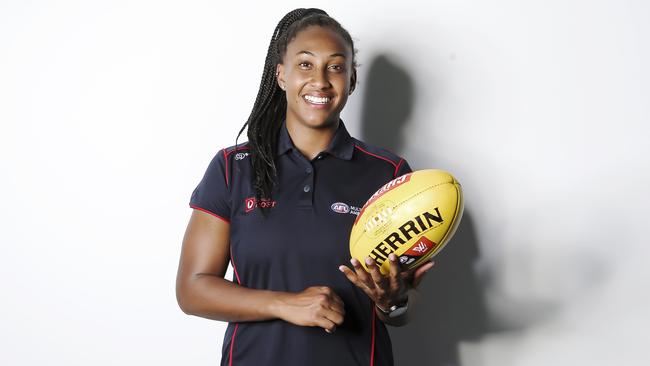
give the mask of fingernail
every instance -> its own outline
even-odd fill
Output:
[[[365,262],[367,265],[371,265],[373,262],[371,258],[370,257],[366,257]]]
[[[350,263],[354,266],[356,266],[358,261],[354,258],[351,258]]]
[[[397,258],[395,254],[393,253],[392,252],[389,256],[389,259],[394,262],[394,260],[395,262]]]
[[[339,271],[344,272],[344,266],[342,265],[338,267]]]

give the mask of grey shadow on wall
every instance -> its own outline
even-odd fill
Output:
[[[386,148],[398,154],[403,150],[404,142],[403,129],[413,110],[414,96],[414,89],[413,82],[407,72],[390,61],[387,56],[379,55],[371,61],[366,80],[366,85],[362,103],[361,118],[361,129],[362,139],[369,143]]]
[[[480,255],[471,214],[466,210],[456,234],[449,244],[435,259],[436,265],[425,277],[419,288],[420,306],[409,324],[403,327],[389,327],[396,366],[422,365],[433,366],[449,366],[460,365],[459,346],[461,341],[478,339],[489,331],[483,285],[474,271],[474,266]],[[370,63],[362,105],[361,122],[362,139],[371,144],[381,146],[401,155],[405,144],[404,129],[413,111],[415,91],[414,84],[408,72],[385,55],[378,55]],[[431,156],[406,157],[414,170],[435,166],[435,159]]]

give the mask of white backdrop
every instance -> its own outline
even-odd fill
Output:
[[[489,326],[471,339],[457,339],[455,365],[648,365],[650,353],[645,343],[650,322],[650,276],[647,239],[650,175],[649,113],[650,57],[650,3],[639,0],[455,1],[407,1],[249,2],[222,4],[216,1],[0,1],[0,236],[1,244],[0,363],[4,365],[217,365],[225,324],[183,314],[176,304],[174,284],[182,236],[190,214],[189,197],[217,149],[230,145],[253,105],[269,38],[279,18],[294,7],[323,7],[352,33],[359,51],[361,84],[342,115],[353,135],[363,138],[373,130],[371,122],[361,129],[364,106],[373,105],[367,74],[379,61],[392,66],[374,70],[398,70],[408,82],[410,101],[402,130],[406,142],[398,150],[415,168],[438,167],[454,171],[464,186],[478,257],[472,266]],[[441,366],[443,362],[422,348],[421,364]],[[435,268],[424,281],[453,283],[454,278],[436,278]],[[397,364],[405,365],[403,345],[396,341]],[[394,339],[413,328],[395,330]]]

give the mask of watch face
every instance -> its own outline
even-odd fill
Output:
[[[395,305],[391,308],[389,314],[388,312],[388,317],[393,318],[400,316],[406,312],[408,308],[408,302],[404,304],[399,306]]]

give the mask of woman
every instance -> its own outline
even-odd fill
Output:
[[[349,233],[359,208],[383,184],[397,176],[410,172],[410,166],[403,159],[385,150],[368,145],[350,136],[339,116],[356,84],[355,50],[351,37],[339,23],[319,9],[296,9],[285,16],[278,25],[270,42],[260,89],[252,113],[240,133],[247,127],[249,142],[218,151],[192,195],[190,206],[194,208],[184,239],[177,280],[177,295],[180,307],[188,314],[229,322],[223,345],[221,365],[393,365],[390,339],[384,324],[400,325],[406,322],[409,294],[433,263],[428,263],[414,272],[401,272],[393,254],[390,276],[382,276],[376,264],[367,257],[368,273],[356,259],[349,260]],[[230,260],[234,269],[233,282],[223,279]]]

